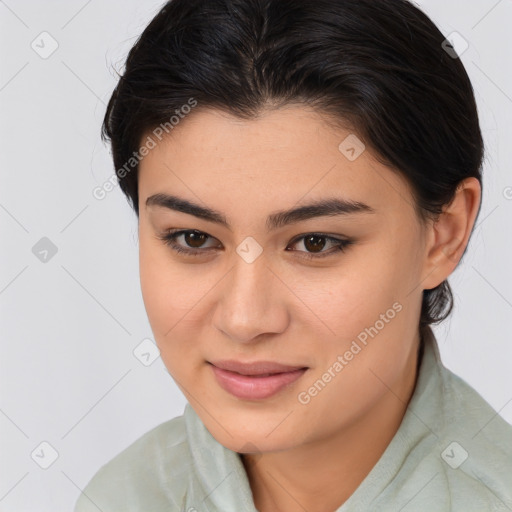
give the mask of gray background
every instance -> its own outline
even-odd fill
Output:
[[[87,482],[98,468],[152,427],[182,413],[186,401],[158,358],[147,367],[132,353],[144,339],[152,338],[140,291],[136,218],[118,187],[100,201],[91,192],[114,174],[109,151],[98,137],[106,103],[116,82],[115,68],[120,71],[127,51],[163,3],[159,1],[54,1],[0,0],[1,65],[0,70],[0,231],[0,316],[2,352],[0,363],[0,511],[69,511]],[[470,45],[461,56],[475,88],[487,150],[482,210],[466,256],[449,280],[454,290],[456,308],[450,320],[435,329],[445,365],[466,380],[508,421],[512,424],[512,343],[509,327],[512,311],[511,238],[512,217],[511,126],[512,109],[511,42],[512,0],[478,0],[466,1],[426,0],[419,2],[446,36],[456,30]],[[50,50],[53,39],[59,46],[47,59],[39,55]],[[57,253],[44,255],[50,240]]]

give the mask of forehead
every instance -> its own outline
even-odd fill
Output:
[[[336,196],[368,204],[377,211],[390,212],[412,210],[412,195],[404,177],[377,161],[373,151],[364,145],[357,135],[346,128],[336,127],[323,115],[309,108],[295,105],[267,111],[254,119],[247,120],[213,109],[198,109],[183,120],[159,140],[149,131],[147,135],[155,139],[156,145],[141,161],[139,167],[139,194],[142,211],[146,197],[158,193],[167,193],[183,197],[207,199],[206,203],[220,207],[237,204],[245,205],[258,203],[267,210],[277,202],[283,206],[309,199],[317,199]]]

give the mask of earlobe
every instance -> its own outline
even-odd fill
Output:
[[[451,203],[447,204],[436,221],[429,226],[429,240],[426,250],[426,257],[424,273],[427,277],[423,283],[424,289],[433,289],[441,283],[454,271],[463,255],[469,240],[480,205],[481,195],[481,187],[479,182],[475,177],[464,179],[457,188],[456,193]]]

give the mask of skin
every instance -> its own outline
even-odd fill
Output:
[[[437,222],[421,223],[413,207],[413,196],[404,178],[379,162],[369,147],[354,161],[349,161],[337,147],[352,132],[329,125],[321,114],[298,104],[264,112],[258,119],[244,120],[213,110],[197,110],[188,116],[141,161],[139,172],[139,206],[140,278],[145,307],[162,359],[173,378],[216,441],[242,455],[257,509],[261,512],[329,512],[344,504],[376,463],[398,429],[415,386],[422,290],[436,287],[455,269],[467,244],[479,208],[481,190],[477,179],[468,178]],[[265,400],[241,400],[220,388],[207,361],[216,359],[267,360],[310,368],[298,381]],[[327,197],[341,197],[369,204],[376,212],[317,217],[268,232],[265,222],[269,214]],[[309,389],[365,329],[371,326],[398,301],[402,308],[307,405],[298,402],[298,393]],[[191,215],[157,206],[146,207],[146,198],[157,193],[172,194],[224,213],[231,229]],[[196,229],[210,236],[201,244],[189,245],[183,235],[175,241],[179,246],[206,251],[199,257],[177,254],[158,237],[171,229]],[[328,240],[320,251],[331,255],[313,261],[300,257],[316,250],[297,236],[318,233],[355,241],[341,253]],[[248,235],[254,238],[264,251],[253,263],[247,263],[235,250]]]

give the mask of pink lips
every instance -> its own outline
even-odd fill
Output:
[[[268,361],[262,361],[250,363],[240,363],[236,361],[216,361],[212,363],[212,369],[217,381],[222,388],[237,397],[243,399],[262,399],[270,397],[286,386],[294,382],[298,379],[306,372],[307,368],[303,367],[293,367]]]

